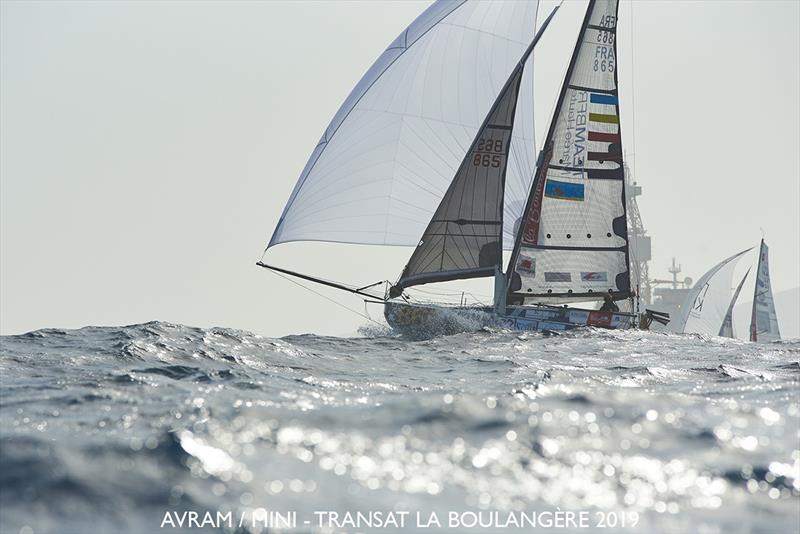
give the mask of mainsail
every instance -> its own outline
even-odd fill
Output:
[[[780,335],[771,287],[768,260],[768,247],[762,238],[755,285],[750,331],[750,341],[757,342],[766,342],[780,340]]]
[[[590,0],[538,165],[509,268],[509,293],[511,302],[563,302],[600,299],[608,292],[617,299],[630,297],[630,287],[623,162],[619,113],[616,52],[617,0]]]
[[[721,337],[735,338],[733,327],[733,321],[732,316],[734,307],[745,281],[749,274],[750,270],[749,268],[738,285],[734,293],[729,305],[718,334]]]
[[[515,123],[515,112],[526,61],[558,8],[545,21],[502,89],[473,141],[441,202],[391,294],[399,294],[403,288],[418,284],[493,275],[502,268],[502,234],[505,181],[509,158],[509,150]]]
[[[416,246],[492,104],[535,34],[538,2],[439,0],[418,17],[383,53],[362,78],[339,109],[308,160],[278,222],[269,246],[297,240]],[[514,133],[506,145],[511,155],[505,182],[504,244],[509,250],[513,244],[513,222],[520,217],[535,166],[532,68],[527,68],[520,81]]]
[[[681,333],[697,333],[711,335],[718,335],[725,318],[730,300],[730,291],[733,273],[737,262],[743,255],[753,249],[751,248],[733,255],[714,266],[699,279],[687,294],[681,307],[680,316],[675,325],[675,331]]]

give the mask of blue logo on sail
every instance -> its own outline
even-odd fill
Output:
[[[584,201],[584,184],[578,183],[572,183],[564,182],[548,179],[545,186],[545,196],[551,198],[576,201]]]

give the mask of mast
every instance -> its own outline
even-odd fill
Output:
[[[518,95],[526,62],[558,9],[557,6],[546,19],[532,41],[526,49],[496,98],[464,157],[451,183],[396,284],[390,290],[390,299],[399,296],[406,287],[428,283],[491,276],[502,277],[502,237],[505,179],[509,156]],[[496,299],[497,309],[503,309],[502,298]]]
[[[649,274],[649,263],[651,259],[651,239],[644,226],[642,217],[636,198],[642,194],[642,187],[632,178],[629,166],[625,163],[625,174],[626,180],[625,185],[627,196],[626,209],[629,221],[629,244],[632,272],[634,274],[635,290],[644,305],[650,305],[652,298],[652,289]]]
[[[632,297],[631,291],[624,170],[619,114],[616,54],[617,0],[590,0],[539,159],[507,271],[509,296],[518,303],[526,298],[562,302],[600,299],[609,292],[615,300]]]
[[[757,342],[757,335],[758,331],[757,324],[757,306],[759,294],[759,281],[762,268],[764,241],[763,236],[760,245],[759,258],[757,266],[756,277],[754,288],[754,293],[751,316],[750,333],[750,342]]]

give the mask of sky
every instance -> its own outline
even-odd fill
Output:
[[[156,320],[199,326],[225,326],[277,337],[292,333],[353,334],[370,321],[343,306],[364,314],[364,304],[358,298],[315,287],[329,301],[256,266],[295,182],[325,127],[356,82],[391,41],[429,4],[415,1],[231,2],[20,2],[0,2],[0,333],[11,334],[47,327],[130,324]],[[626,153],[643,193],[638,202],[654,247],[650,273],[663,278],[673,256],[694,279],[723,258],[758,243],[763,231],[768,243],[774,292],[800,287],[800,1],[622,1],[618,40],[621,111]],[[265,258],[273,263],[357,285],[397,278],[411,249],[293,242],[270,249]],[[566,0],[535,53],[537,137],[544,135],[586,2]],[[468,291],[489,293],[489,281],[472,281]],[[555,2],[542,1],[538,20],[542,21]],[[382,311],[372,306],[368,314],[378,320]],[[742,274],[755,258],[739,262]]]

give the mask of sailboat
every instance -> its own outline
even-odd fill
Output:
[[[261,267],[352,292],[383,305],[386,321],[396,329],[420,328],[441,334],[463,329],[459,314],[469,313],[480,322],[520,330],[565,330],[582,326],[629,328],[638,324],[631,284],[616,57],[617,0],[589,0],[543,147],[533,167],[528,156],[533,150],[532,68],[531,53],[558,9],[551,13],[515,61],[508,63],[509,42],[520,44],[533,30],[527,10],[536,2],[436,2],[393,42],[348,97],[315,149],[293,191],[267,248],[287,241],[310,240],[374,244],[410,244],[416,247],[397,281],[377,294],[378,285],[353,287],[258,262]],[[406,291],[416,285],[494,276],[493,306],[454,306],[415,302]],[[468,54],[459,53],[448,61],[439,48],[456,38],[474,47],[476,66],[459,64]],[[501,70],[506,78],[491,100],[478,98],[491,86],[483,81]],[[455,152],[461,155],[455,173],[437,163]],[[605,303],[606,311],[566,307],[576,302]],[[474,111],[455,107],[491,102],[478,121]],[[511,250],[510,261],[504,267],[503,249]],[[423,229],[417,226],[421,212],[428,220]],[[445,191],[436,191],[447,175]],[[474,27],[489,21],[494,27]]]
[[[730,291],[734,269],[739,259],[753,248],[751,247],[727,258],[715,265],[698,280],[687,294],[681,307],[681,313],[675,324],[674,330],[679,333],[697,333],[715,336],[733,337],[732,330],[732,311],[744,281],[741,281],[732,298]]]
[[[771,287],[768,260],[768,247],[762,237],[757,269],[750,328],[750,342],[769,342],[781,339]]]

